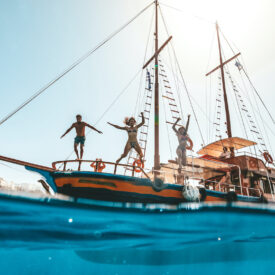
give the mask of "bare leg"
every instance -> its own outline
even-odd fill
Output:
[[[177,160],[179,167],[179,171],[181,171],[182,165],[182,151],[180,147],[178,147],[176,151],[178,157]]]
[[[138,143],[137,143],[134,148],[139,155],[140,156],[140,160],[143,164],[143,155],[142,150]]]
[[[187,161],[186,156],[186,150],[182,150],[182,165],[185,166],[186,166]]]
[[[126,157],[131,149],[131,147],[129,143],[127,141],[126,147],[125,145],[124,151],[120,158],[116,161],[117,164],[124,158]]]
[[[83,157],[84,149],[84,144],[80,144],[80,159],[84,158]]]
[[[79,145],[76,143],[74,143],[74,150],[77,156],[77,159],[79,159],[79,155],[77,147]]]

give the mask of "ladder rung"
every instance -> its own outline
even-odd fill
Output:
[[[149,120],[149,118],[145,117],[144,118],[144,119]],[[141,115],[138,116],[141,117]],[[142,125],[145,126],[146,126],[146,125]],[[147,127],[148,127],[149,126],[147,126]]]
[[[243,111],[248,112],[248,110],[241,108]]]
[[[173,117],[172,115],[172,118],[177,119],[179,118],[177,117]]]
[[[143,134],[147,135],[149,134],[145,132],[141,132],[141,134]]]
[[[169,103],[170,106],[174,106],[177,107],[177,105]]]
[[[145,90],[152,91],[151,89],[145,88]]]
[[[152,96],[147,96],[147,98],[152,98]]]
[[[167,76],[163,74],[158,74],[164,77],[168,77]]]
[[[175,101],[175,99],[165,96],[161,96],[163,97],[173,101]]]
[[[147,110],[146,110],[143,111],[149,113],[151,112]]]
[[[180,113],[176,110],[171,110],[171,112]]]
[[[253,132],[254,132],[258,134],[260,133],[251,129],[249,130]]]
[[[166,93],[173,95],[173,93],[168,91],[166,91]]]
[[[174,123],[172,122],[166,121],[167,125],[168,124],[174,125]],[[177,124],[175,125],[179,126],[181,126],[183,125]]]
[[[146,105],[150,105],[151,107],[151,103],[145,103]]]
[[[169,83],[169,81],[165,80],[162,81]]]
[[[166,88],[170,88],[168,89],[172,88],[169,86],[164,86]]]
[[[139,139],[139,141],[147,143],[146,142],[148,141],[141,139]]]

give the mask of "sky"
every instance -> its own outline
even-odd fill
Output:
[[[0,126],[1,155],[49,166],[51,162],[76,156],[71,155],[75,133],[71,132],[64,139],[59,138],[74,121],[76,114],[81,113],[84,120],[104,132],[102,136],[93,131],[87,136],[84,159],[100,158],[110,161],[116,160],[122,152],[127,138],[125,133],[109,126],[107,121],[123,126],[124,117],[134,114],[139,95],[139,84],[144,82],[140,72],[143,64],[152,54],[152,31],[150,27],[153,11],[152,6],[125,29],[27,106]],[[1,99],[0,120],[68,67],[86,52],[93,48],[145,7],[151,1],[119,0],[114,1],[106,0],[38,0],[0,0],[0,48],[0,93]],[[234,0],[230,1],[218,0],[195,0],[191,1],[179,0],[161,0],[161,7],[169,30],[185,82],[192,97],[195,110],[206,142],[212,142],[214,138],[209,135],[209,129],[214,127],[205,116],[213,116],[213,108],[207,103],[215,100],[216,92],[213,84],[213,90],[209,90],[209,81],[205,77],[205,73],[218,65],[217,46],[214,22],[218,21],[222,31],[236,52],[241,52],[242,56],[241,60],[245,66],[253,83],[271,112],[275,118],[273,105],[275,97],[273,93],[275,64],[275,27],[273,15],[275,4],[272,0]],[[163,124],[160,129],[161,137],[161,162],[175,157],[177,141],[170,128]],[[36,181],[38,177],[15,165],[0,163],[0,176],[9,180],[24,182]],[[191,112],[190,135],[194,142],[195,151],[199,150],[202,143],[191,107],[183,90],[181,96],[184,118]],[[256,115],[260,113],[268,127],[269,145],[275,153],[274,125],[261,106],[259,110],[254,107]],[[233,129],[237,136],[241,136],[240,122],[233,107],[231,108]],[[148,146],[147,166],[151,168],[153,157],[152,134]],[[136,74],[137,76],[121,96],[105,114],[105,111]],[[160,22],[160,45],[168,38],[163,25]],[[223,40],[225,57],[230,58],[232,53]],[[168,49],[163,51],[163,59],[169,68]],[[145,54],[148,32],[150,35],[148,50]],[[165,122],[164,114],[161,110],[161,122]],[[171,151],[168,145],[168,135],[171,143]],[[213,79],[214,84],[217,79],[217,74]]]

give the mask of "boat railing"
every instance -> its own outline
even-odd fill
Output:
[[[256,188],[248,187],[243,187],[236,185],[224,183],[218,183],[216,191],[227,192],[232,191],[237,193],[238,194],[240,193],[241,195],[257,197],[260,197],[262,193],[260,189]]]
[[[263,156],[258,154],[246,151],[236,151],[235,154],[235,156],[247,156],[259,159],[263,159]]]
[[[143,168],[139,166],[130,165],[126,164],[119,164],[112,162],[105,161],[99,160],[64,160],[62,161],[57,161],[52,163],[52,166],[54,170],[59,171],[91,171],[92,168],[94,172],[103,172],[106,167],[108,170],[108,168],[113,167],[112,171],[109,169],[108,172],[115,174],[123,174],[121,173],[117,173],[118,167],[122,167],[124,168],[131,169],[132,171],[132,176],[134,176],[136,172],[140,173],[147,178],[150,179],[150,178]],[[68,165],[70,165],[71,164],[76,164],[78,168],[74,169]],[[85,165],[86,169],[82,169],[83,165]]]

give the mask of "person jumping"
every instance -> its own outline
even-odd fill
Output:
[[[85,127],[88,127],[95,131],[96,131],[101,134],[103,133],[87,123],[82,121],[82,116],[78,114],[76,117],[77,122],[73,123],[72,126],[59,138],[62,138],[74,128],[75,128],[77,136],[75,137],[74,142],[74,150],[76,154],[77,158],[77,159],[82,159],[84,151],[84,146],[86,137],[85,136]],[[80,158],[79,158],[78,147],[77,149],[79,143],[80,145]]]

